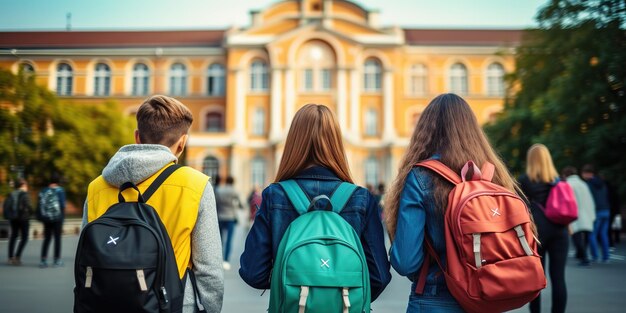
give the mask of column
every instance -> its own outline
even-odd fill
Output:
[[[360,101],[360,91],[361,83],[359,72],[357,69],[350,69],[350,83],[351,85],[350,90],[351,112],[351,132],[354,140],[355,139],[361,138],[361,134]]]
[[[245,72],[241,69],[235,69],[236,92],[235,99],[234,122],[234,126],[233,139],[236,145],[240,145],[244,141],[245,135],[245,119],[246,115],[245,102],[245,95],[247,83],[246,85],[245,80]]]
[[[383,95],[384,117],[384,121],[383,140],[389,142],[393,142],[396,136],[396,133],[394,125],[394,113],[393,106],[394,97],[393,78],[393,74],[391,70],[385,68],[383,79]]]
[[[291,124],[291,122],[295,113],[295,93],[296,89],[295,84],[295,77],[294,70],[288,67],[285,72],[285,104],[286,108],[285,112],[286,116],[285,117],[285,126],[288,130]]]
[[[272,69],[271,85],[271,89],[270,130],[270,140],[273,142],[280,140],[281,135],[283,131],[282,122],[282,78],[282,74],[280,69]]]
[[[337,69],[337,98],[336,102],[338,118],[340,127],[343,127],[342,131],[345,137],[349,135],[349,129],[345,128],[348,124],[347,123],[347,109],[346,76],[346,69]]]

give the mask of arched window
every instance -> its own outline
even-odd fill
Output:
[[[138,96],[147,95],[149,92],[149,86],[150,72],[148,66],[142,63],[138,63],[133,66],[132,81],[132,95]]]
[[[505,75],[504,69],[502,65],[498,63],[493,63],[488,66],[486,74],[487,80],[487,94],[490,96],[504,96],[504,73]]]
[[[224,120],[223,115],[221,112],[211,111],[205,114],[205,131],[208,132],[223,132],[224,130]]]
[[[220,64],[215,63],[209,66],[207,70],[207,94],[214,96],[220,96],[224,95],[225,91],[225,72],[224,67]]]
[[[365,135],[370,136],[376,136],[378,133],[378,112],[376,109],[370,108],[365,111],[365,116],[364,120],[365,124]]]
[[[25,77],[26,76],[34,75],[35,73],[34,66],[29,63],[20,63],[19,65],[19,69]]]
[[[379,165],[378,161],[375,157],[371,156],[366,160],[365,165],[365,176],[366,184],[370,185],[375,186],[379,183]]]
[[[250,91],[267,91],[269,87],[268,69],[266,63],[260,60],[256,60],[251,64],[250,71]]]
[[[425,65],[421,64],[416,64],[411,67],[410,74],[410,93],[413,95],[425,95],[427,92],[427,69]]]
[[[103,96],[107,96],[110,94],[110,90],[111,72],[110,67],[106,64],[102,63],[98,63],[95,67],[94,78],[94,95]]]
[[[253,158],[251,162],[251,182],[253,186],[264,187],[266,178],[266,172],[267,165],[265,160],[261,157],[257,156],[257,157]]]
[[[181,63],[176,63],[171,66],[169,75],[170,77],[170,95],[185,95],[187,91],[187,70],[185,65]]]
[[[468,75],[466,66],[460,63],[456,63],[450,67],[450,92],[455,93],[459,95],[467,95],[468,91]]]
[[[382,68],[380,63],[376,60],[372,59],[368,59],[364,65],[364,91],[371,92],[378,92],[381,90]]]
[[[266,118],[265,109],[260,107],[254,110],[254,113],[252,123],[252,134],[254,135],[261,136],[265,135],[266,123]]]
[[[57,81],[56,91],[58,95],[63,96],[67,96],[72,94],[73,76],[73,72],[72,68],[69,64],[65,63],[61,63],[57,65],[56,79]]]
[[[203,173],[211,178],[211,182],[215,182],[215,177],[218,175],[219,171],[219,161],[214,157],[212,156],[208,156],[204,158],[203,163],[202,171]]]
[[[329,45],[322,41],[314,40],[304,44],[298,51],[297,62],[301,76],[299,84],[302,91],[309,92],[326,92],[332,89],[333,80],[333,73],[336,66],[336,57],[333,50]]]

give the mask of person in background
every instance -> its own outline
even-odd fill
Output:
[[[569,238],[567,225],[556,224],[548,220],[543,212],[549,194],[554,185],[559,181],[559,175],[553,163],[551,155],[547,147],[542,144],[533,144],[527,152],[526,173],[520,177],[519,181],[521,189],[529,202],[528,204],[536,224],[540,243],[538,248],[544,270],[546,270],[546,255],[549,259],[549,264],[547,268],[552,286],[552,313],[565,313],[567,301],[567,290],[565,278],[565,267],[567,259]],[[530,303],[530,312],[535,313],[541,312],[541,294]]]
[[[50,241],[54,238],[54,259],[53,266],[63,266],[64,264],[61,258],[61,238],[65,213],[66,199],[65,189],[59,185],[60,181],[59,175],[53,174],[49,181],[47,186],[40,191],[39,198],[39,210],[46,210],[46,207],[53,207],[53,212],[48,212],[47,216],[40,217],[44,225],[44,239],[42,243],[40,262],[39,266],[42,268],[48,267],[47,257],[49,248]]]
[[[590,236],[593,229],[593,225],[595,218],[595,204],[590,190],[587,184],[577,174],[576,167],[568,166],[562,169],[562,176],[571,187],[574,193],[578,207],[578,216],[577,220],[571,223],[569,227],[572,234],[572,239],[576,249],[576,257],[579,261],[578,265],[587,266],[590,264],[587,252]]]
[[[593,262],[597,262],[599,258],[598,253],[598,237],[600,241],[602,252],[602,262],[608,262],[609,258],[609,242],[608,238],[610,214],[611,207],[608,188],[606,184],[601,178],[597,176],[596,171],[594,166],[590,164],[585,164],[581,171],[582,177],[587,183],[593,195],[596,211],[596,218],[590,242],[590,247],[592,259]]]
[[[234,177],[228,176],[225,181],[226,185],[216,189],[217,212],[220,232],[223,246],[223,268],[226,270],[230,270],[231,266],[229,261],[232,245],[232,240],[234,233],[235,225],[237,222],[237,209],[244,209],[236,191],[233,186],[234,182]]]
[[[29,221],[32,211],[32,207],[30,198],[28,194],[28,182],[24,179],[19,179],[17,183],[17,189],[11,192],[7,197],[3,206],[4,215],[9,221],[11,230],[8,248],[8,265],[22,265],[21,256],[23,251],[28,241],[30,224]],[[14,249],[17,242],[18,234],[20,237],[20,242],[16,250]]]

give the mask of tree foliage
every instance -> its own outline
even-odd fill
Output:
[[[526,31],[523,42],[516,52],[516,71],[508,76],[512,96],[506,100],[504,109],[495,122],[485,126],[486,131],[512,170],[517,173],[524,170],[526,150],[534,143],[543,143],[549,147],[558,169],[568,165],[579,166],[588,163],[595,164],[607,180],[619,185],[621,195],[626,196],[626,185],[622,176],[626,171],[626,80],[626,0],[553,0],[538,12],[537,18],[540,28]]]
[[[52,175],[59,175],[66,189],[69,199],[80,206],[86,195],[88,183],[100,174],[102,169],[119,147],[132,141],[133,125],[131,120],[123,116],[116,103],[110,102],[95,105],[60,102],[48,89],[36,85],[34,77],[20,72],[16,75],[6,70],[0,70],[0,174],[4,172],[0,187],[4,192],[8,191],[10,180],[22,175],[36,188],[44,185]]]

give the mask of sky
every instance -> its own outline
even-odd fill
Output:
[[[120,30],[183,29],[225,29],[232,26],[245,27],[250,24],[249,10],[262,9],[276,2],[276,0],[0,0],[0,30],[65,30],[67,13],[71,11],[71,24],[73,30]],[[526,28],[536,26],[535,17],[537,10],[546,4],[548,0],[372,0],[354,0],[367,9],[378,9],[380,13],[380,24],[386,26],[399,26],[407,28],[474,28],[507,29]]]

